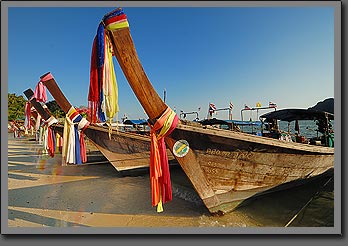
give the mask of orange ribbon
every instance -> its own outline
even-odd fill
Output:
[[[162,212],[162,199],[164,203],[165,202],[171,199],[171,185],[168,181],[170,177],[168,165],[168,160],[166,152],[166,147],[164,141],[164,137],[170,134],[175,128],[178,121],[177,115],[168,107],[167,108],[160,118],[157,120],[153,126],[150,125],[151,130],[150,133],[151,140],[150,161],[150,177],[152,196],[152,206],[158,205],[158,212]],[[158,130],[161,132],[157,135]]]

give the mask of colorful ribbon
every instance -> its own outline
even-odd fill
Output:
[[[34,92],[34,97],[35,97],[37,102],[44,102],[44,104],[47,100],[47,97],[46,88],[42,82],[42,80],[40,80],[37,85]]]
[[[104,18],[104,23],[107,30],[114,30],[123,28],[128,27],[129,27],[129,24],[127,18],[125,14],[119,13],[120,14],[115,16],[109,17]]]
[[[35,133],[36,142],[37,140],[40,144],[41,142],[41,137],[40,139],[41,133],[40,135],[41,123],[41,116],[42,115],[38,114],[36,120],[35,127],[36,135]]]
[[[86,149],[84,140],[84,136],[83,131],[89,126],[89,122],[78,113],[74,107],[71,107],[68,112],[66,116],[63,133],[63,137],[62,158],[63,164],[71,163],[72,164],[81,164],[87,161]]]
[[[113,30],[122,28],[129,27],[129,24],[126,16],[121,8],[119,8],[107,14],[103,17],[103,22],[105,26],[108,30]]]
[[[42,128],[42,133],[43,149],[43,153],[48,153],[51,157],[55,157],[54,156],[56,145],[56,139],[54,130],[52,130],[50,126],[55,123],[58,123],[58,121],[55,117],[51,116],[47,121],[43,121]]]
[[[152,206],[157,206],[157,212],[162,212],[163,210],[162,204],[172,200],[172,192],[169,167],[168,160],[164,138],[170,134],[176,127],[178,122],[178,117],[173,110],[168,107],[167,108],[160,118],[157,120],[153,126],[150,125],[151,130],[150,133],[151,138],[150,161],[150,177],[152,196]],[[157,134],[158,130],[160,132]]]
[[[43,146],[42,154],[47,154],[48,152],[48,129],[47,124],[46,126],[44,122],[42,126],[40,129],[41,129],[40,132],[41,139]]]
[[[94,123],[98,122],[106,122],[106,116],[110,124],[109,127],[109,131],[111,128],[111,121],[119,110],[118,101],[118,90],[115,72],[112,58],[113,54],[113,50],[111,42],[105,32],[104,24],[100,23],[98,27],[96,37],[94,38],[92,50],[90,72],[90,84],[88,98],[88,108],[91,113],[91,117],[90,121]]]
[[[56,147],[55,152],[57,153],[61,153],[62,151],[63,141],[63,137],[61,136],[57,133],[56,134]]]
[[[25,119],[24,123],[25,129],[25,133],[28,134],[27,131],[32,127],[31,122],[31,108],[30,101],[27,101],[25,105]]]
[[[47,147],[48,153],[51,157],[55,157],[54,156],[56,145],[56,140],[54,132],[51,128],[48,127],[47,130]]]

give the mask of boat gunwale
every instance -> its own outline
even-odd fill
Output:
[[[146,136],[132,132],[126,132],[118,130],[112,129],[111,136],[118,135],[120,135],[134,138],[139,140],[146,141],[150,142],[150,137],[148,136]],[[88,132],[88,129],[97,131],[101,131],[105,133],[109,133],[109,129],[105,127],[93,124],[90,124],[85,130],[85,133],[88,138],[89,136],[87,135],[89,135],[86,131]],[[59,126],[55,126],[58,127],[65,127],[61,125]]]
[[[274,147],[285,148],[293,150],[325,154],[334,154],[334,148],[329,147],[312,145],[294,142],[288,142],[277,139],[270,138],[248,134],[249,133],[237,132],[229,130],[215,128],[211,128],[204,126],[194,126],[182,124],[178,124],[177,129],[199,133],[213,136],[217,136],[225,138],[234,139],[239,141],[243,141],[273,146]]]

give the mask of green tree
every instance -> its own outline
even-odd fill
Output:
[[[50,101],[46,103],[46,105],[51,113],[55,118],[60,118],[65,117],[65,112],[63,111],[55,100],[51,101]]]
[[[25,118],[24,114],[26,101],[23,96],[18,96],[14,93],[8,93],[8,119],[9,121],[16,120],[22,120]]]

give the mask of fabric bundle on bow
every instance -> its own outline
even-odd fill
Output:
[[[56,141],[55,132],[49,127],[53,124],[58,122],[58,121],[55,117],[51,116],[47,121],[43,121],[42,130],[43,128],[43,144],[44,148],[43,153],[48,153],[51,157],[55,157],[54,156],[56,145]]]
[[[31,108],[30,101],[27,101],[25,105],[25,119],[24,123],[25,129],[25,134],[28,134],[28,130],[32,127],[31,124]]]
[[[36,142],[37,140],[40,144],[41,142],[41,134],[40,136],[41,121],[42,121],[41,116],[42,115],[38,114],[36,120],[35,127],[36,135],[35,133]]]
[[[41,102],[45,103],[47,101],[47,97],[46,88],[42,82],[41,80],[40,80],[37,85],[34,92],[34,97],[35,97],[37,102]]]
[[[107,14],[103,17],[103,21],[107,29],[112,31],[113,30],[129,27],[129,24],[126,16],[121,8],[119,8]]]
[[[51,157],[55,157],[54,156],[56,145],[56,140],[54,131],[50,128],[48,126],[47,131],[47,147],[48,153]]]
[[[71,163],[72,164],[81,164],[87,161],[86,149],[84,139],[84,135],[83,131],[89,126],[89,122],[78,113],[74,107],[71,107],[66,115],[66,118],[64,126],[63,135],[62,159],[63,164]]]
[[[98,27],[96,37],[94,38],[92,50],[90,72],[90,84],[88,98],[88,108],[91,114],[91,119],[89,120],[93,123],[100,122],[106,122],[106,117],[107,117],[111,127],[112,120],[119,110],[118,101],[118,88],[112,59],[113,53],[112,43],[106,33],[103,22],[101,22]]]
[[[150,161],[150,177],[152,196],[152,206],[157,206],[157,212],[162,212],[163,210],[162,204],[172,200],[172,192],[168,160],[164,138],[170,134],[176,127],[178,122],[178,117],[175,112],[170,109],[168,106],[166,110],[162,115],[156,122],[153,126],[150,125],[151,130],[150,133],[151,138]]]
[[[38,140],[39,144],[43,144],[45,139],[44,138],[44,130],[43,128],[44,122],[41,122],[40,127],[39,125],[38,136]]]
[[[44,122],[43,122],[40,129],[40,135],[41,139],[40,137],[41,142],[39,142],[43,144],[42,154],[47,154],[48,152],[48,140],[47,142],[48,134],[48,129],[47,124],[46,126]]]
[[[63,141],[63,137],[58,134],[60,133],[56,133],[56,148],[55,152],[57,153],[61,153],[62,151]]]

